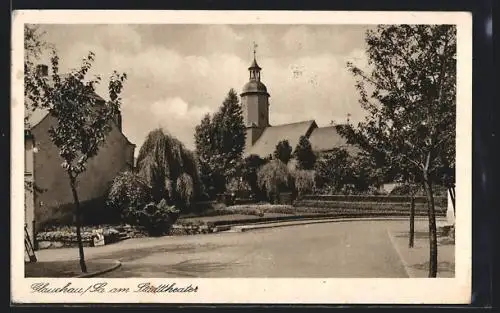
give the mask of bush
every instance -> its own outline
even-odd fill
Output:
[[[315,188],[315,172],[310,170],[298,170],[293,173],[295,183],[295,187],[300,196],[306,193],[312,192]]]
[[[177,219],[179,215],[179,210],[174,207],[176,206],[169,206],[164,198],[157,204],[151,202],[144,206],[144,208],[136,213],[136,223],[144,227],[147,231],[150,236],[157,236],[162,235],[168,233],[168,232]]]
[[[289,187],[290,183],[290,174],[287,166],[281,160],[275,159],[261,167],[258,171],[257,175],[259,187],[263,189],[267,192],[269,198],[273,195],[278,195],[280,191],[281,191]]]
[[[250,195],[251,191],[250,185],[245,180],[238,178],[233,178],[227,183],[226,188],[227,192],[232,193],[233,193],[238,197],[247,197]]]
[[[243,179],[248,185],[253,196],[253,198],[263,200],[261,199],[265,199],[265,195],[263,191],[259,188],[257,174],[258,170],[265,164],[267,163],[267,160],[261,158],[257,155],[252,154],[245,158],[241,164],[241,170],[240,168],[241,175]]]
[[[114,180],[108,195],[107,204],[108,208],[115,210],[121,214],[125,221],[132,222],[134,219],[135,212],[139,210],[152,200],[150,189],[142,178],[136,174],[129,171],[126,171],[119,174]]]
[[[184,209],[189,208],[194,195],[194,185],[193,180],[189,174],[183,173],[177,178],[176,185],[176,192],[177,192],[179,196],[177,201],[179,206],[184,206]]]
[[[137,171],[139,175],[147,184],[150,188],[151,197],[152,201],[159,203],[163,198],[170,204],[175,204],[180,210],[188,208],[192,199],[201,195],[201,184],[196,156],[190,151],[176,138],[166,133],[161,129],[156,129],[149,133],[139,152],[137,159]]]

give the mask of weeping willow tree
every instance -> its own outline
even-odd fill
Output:
[[[270,162],[264,165],[258,170],[257,175],[257,180],[259,187],[267,192],[269,198],[275,197],[275,199],[279,199],[280,191],[288,186],[291,180],[290,173],[285,163],[278,159],[275,159]]]
[[[193,152],[187,150],[183,144],[177,139],[169,134],[165,133],[162,129],[155,129],[148,134],[144,143],[139,152],[137,160],[137,174],[144,179],[150,188],[153,201],[158,202],[164,199],[169,203],[175,205],[182,210],[188,208],[194,197],[200,194],[200,181],[197,160]]]

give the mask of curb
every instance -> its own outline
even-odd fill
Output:
[[[105,269],[96,272],[81,274],[83,275],[76,276],[76,278],[89,278],[93,277],[110,272],[120,267],[123,264],[118,260],[113,260],[113,265]],[[103,260],[101,260],[97,262],[95,263],[102,263],[106,262]]]
[[[260,229],[272,228],[303,225],[325,223],[345,222],[358,221],[373,221],[396,220],[406,220],[406,217],[382,217],[378,218],[375,217],[371,218],[344,218],[314,219],[290,221],[282,221],[270,222],[258,224],[236,225],[231,227],[228,231],[231,232],[242,232]],[[416,220],[426,219],[425,217],[417,218],[416,216]]]
[[[408,277],[409,278],[416,278],[417,276],[406,261],[402,254],[393,237],[392,233],[388,230],[387,229],[387,234],[391,243],[399,258]]]

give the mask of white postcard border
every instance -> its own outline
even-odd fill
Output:
[[[11,184],[11,300],[15,303],[326,303],[372,303],[447,304],[470,303],[471,289],[472,229],[472,190],[471,186],[472,146],[472,15],[465,12],[346,12],[252,11],[109,11],[28,10],[14,12],[12,22],[12,74]],[[23,201],[24,197],[23,170],[24,112],[23,99],[23,27],[24,23],[109,24],[154,24],[159,23],[190,24],[457,24],[457,140],[456,229],[456,265],[455,278],[419,279],[415,278],[395,279],[326,279],[295,278],[251,279],[138,279],[134,278],[112,279],[68,279],[58,278],[48,279],[24,278],[24,247],[21,243],[24,233]],[[141,282],[198,286],[197,293],[158,293],[154,294],[136,293],[111,294],[107,293],[63,294],[32,294],[31,284],[42,281],[63,287],[68,281],[75,287],[84,288],[92,284],[106,282],[109,287],[129,287],[132,291]]]

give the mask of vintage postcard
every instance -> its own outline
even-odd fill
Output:
[[[12,41],[11,298],[13,303],[140,303],[463,304],[471,301],[471,197],[472,16],[465,12],[114,11],[25,11],[13,13]]]

